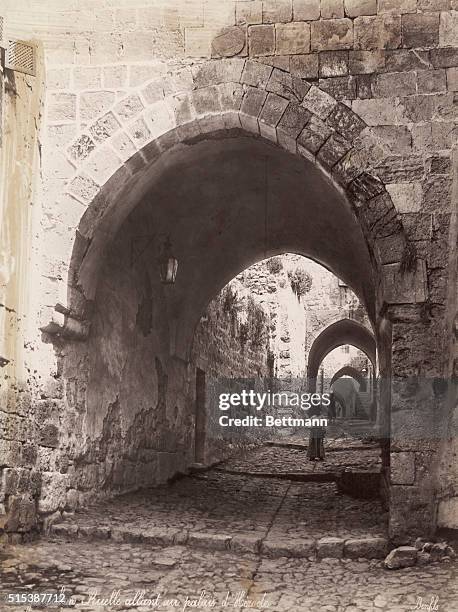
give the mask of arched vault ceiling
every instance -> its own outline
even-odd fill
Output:
[[[171,314],[179,327],[193,330],[207,304],[225,284],[241,271],[260,259],[282,252],[294,252],[311,258],[322,264],[350,285],[361,299],[372,317],[374,312],[374,271],[361,227],[344,196],[323,172],[312,163],[288,153],[260,139],[239,136],[234,138],[210,139],[182,147],[142,174],[124,193],[123,200],[111,208],[115,212],[103,219],[93,237],[91,247],[80,271],[80,284],[90,283],[104,246],[117,231],[122,236],[127,226],[131,235],[153,235],[152,243],[142,256],[155,266],[159,245],[165,235],[170,235],[179,264],[176,284],[168,293]],[[91,252],[98,256],[91,259]]]

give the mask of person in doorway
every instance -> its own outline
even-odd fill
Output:
[[[326,428],[321,425],[312,425],[310,429],[309,440],[307,454],[310,461],[317,460],[323,461],[325,459],[324,440],[326,432]],[[315,407],[310,415],[310,418],[324,418],[324,413],[322,405],[320,405]]]

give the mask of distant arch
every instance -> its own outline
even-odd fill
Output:
[[[376,342],[374,334],[370,331],[362,324],[350,319],[342,319],[326,327],[314,341],[309,352],[307,370],[307,375],[309,382],[309,386],[313,392],[316,387],[316,381],[320,364],[329,352],[338,347],[347,344],[352,345],[359,349],[366,354],[375,369],[376,357]]]
[[[330,385],[332,386],[335,381],[344,376],[348,376],[354,379],[359,385],[359,391],[366,391],[366,380],[359,371],[355,368],[351,366],[347,365],[339,369],[333,376],[331,380]]]

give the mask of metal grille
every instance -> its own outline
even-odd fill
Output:
[[[0,46],[3,46],[4,32],[4,19],[1,15],[0,17]]]
[[[17,40],[9,39],[7,45],[5,67],[16,71],[35,76],[36,74],[36,58],[35,47],[32,45],[23,41]]]

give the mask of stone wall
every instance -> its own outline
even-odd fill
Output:
[[[253,300],[245,285],[234,278],[209,305],[196,330],[193,344],[192,359],[199,368],[203,369],[210,375],[234,378],[264,377],[269,375],[268,357],[269,347],[269,314]]]
[[[35,412],[31,399],[31,389],[39,383],[26,340],[30,332],[30,313],[34,306],[34,296],[31,281],[37,262],[31,249],[30,237],[36,220],[40,218],[39,202],[36,196],[36,178],[40,173],[40,145],[37,131],[41,125],[43,85],[43,57],[37,45],[37,77],[0,69],[0,538],[5,527],[12,531],[28,531],[36,525],[36,500],[41,486],[37,455],[46,443],[40,439],[40,417]]]
[[[246,304],[227,304],[227,291],[210,303],[196,331],[194,352],[189,365],[169,357],[170,334],[167,312],[167,288],[160,284],[158,270],[145,259],[132,257],[132,243],[139,230],[132,222],[129,231],[119,236],[108,253],[94,303],[91,333],[87,342],[64,343],[61,347],[62,374],[66,384],[67,409],[61,412],[57,403],[39,402],[50,449],[39,457],[39,468],[45,472],[38,508],[46,525],[63,511],[71,511],[91,500],[163,483],[178,473],[184,473],[194,461],[195,411],[195,367],[199,367],[211,377],[261,377],[267,374],[267,337],[264,333],[265,313],[254,305],[250,310]],[[235,446],[225,436],[207,436],[205,462],[217,461],[249,442],[241,438]],[[207,420],[217,415],[217,407],[209,404]]]
[[[448,396],[448,415],[447,432],[441,450],[440,463],[440,485],[438,511],[438,526],[458,529],[458,464],[457,460],[458,452],[458,327],[458,259],[453,249],[454,245],[458,245],[458,206],[452,216],[450,235],[450,261],[448,294],[449,304],[448,332],[450,340],[449,377]],[[453,156],[453,198],[458,202],[458,149],[455,145]]]
[[[257,414],[255,410],[243,408],[238,411],[220,412],[218,404],[219,393],[239,392],[245,389],[263,388],[272,374],[271,370],[269,338],[269,313],[256,303],[247,288],[235,278],[209,305],[197,328],[193,343],[192,362],[205,373],[205,453],[202,461],[208,464],[219,460],[233,453],[242,451],[251,445],[258,444],[265,437],[271,436],[271,432],[252,428],[235,428],[225,429],[220,426],[218,420],[222,414],[240,417],[249,414]]]

